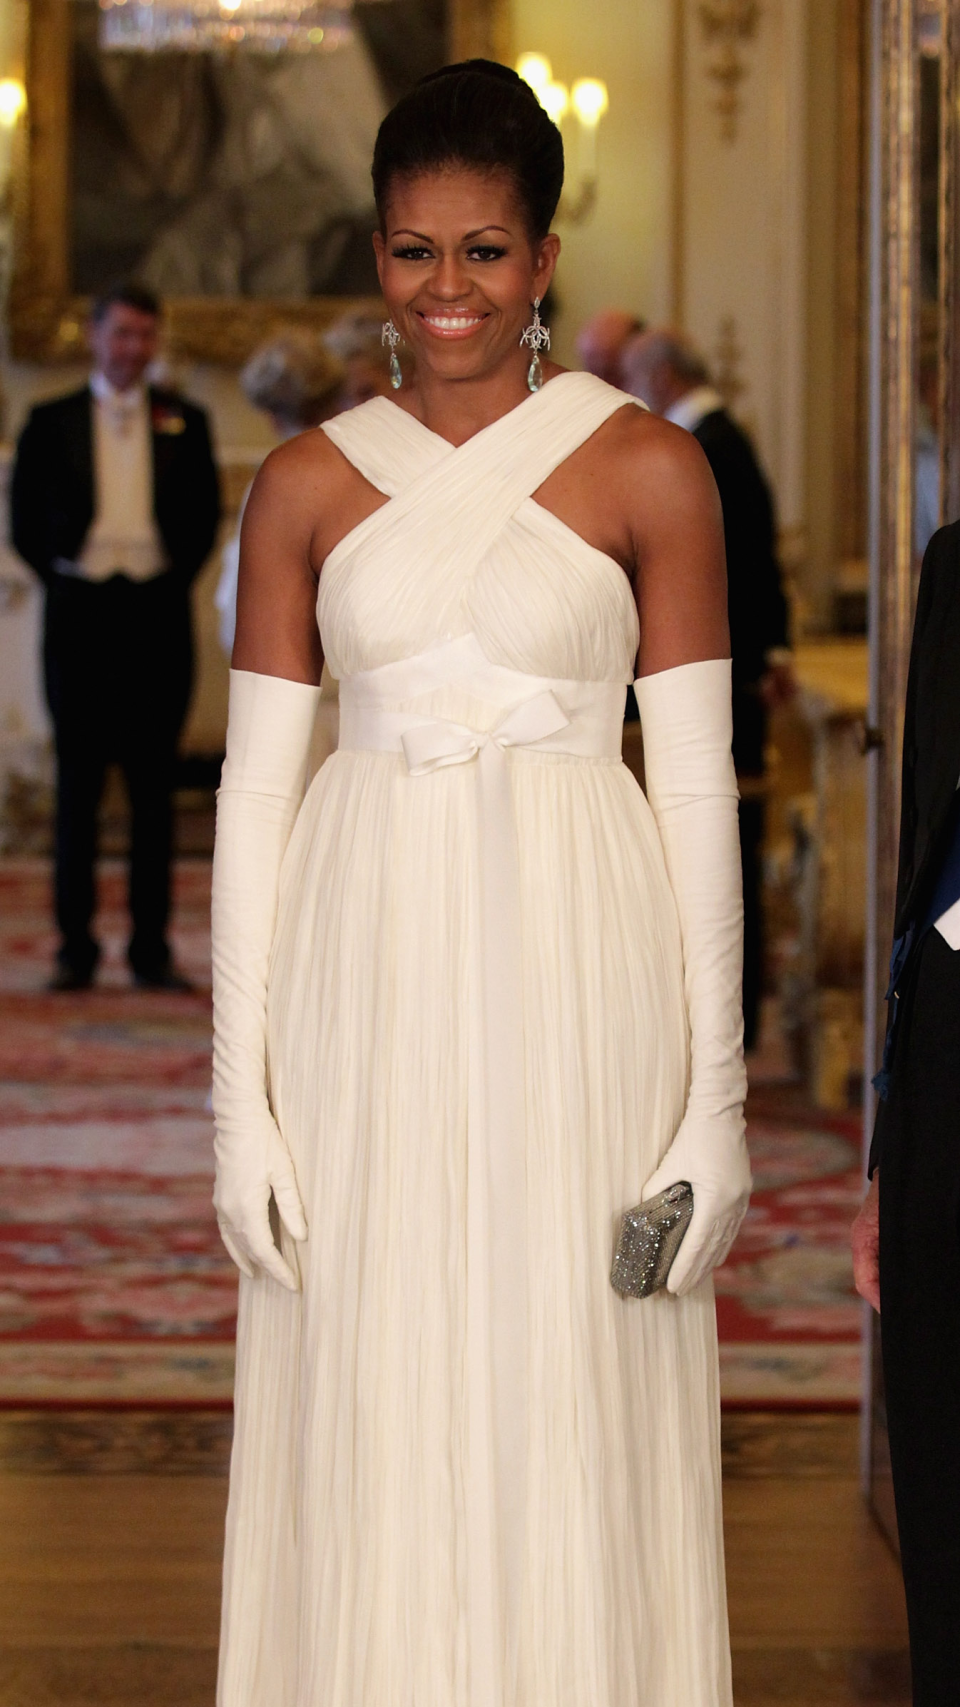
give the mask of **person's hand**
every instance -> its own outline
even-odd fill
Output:
[[[880,1307],[879,1257],[879,1173],[875,1172],[863,1203],[851,1229],[851,1243],[853,1258],[854,1279],[857,1292],[879,1313]]]
[[[760,680],[759,689],[761,700],[769,711],[789,704],[797,692],[797,684],[792,664],[786,661],[777,661],[771,665]]]
[[[684,1179],[693,1187],[693,1214],[667,1279],[667,1291],[683,1296],[698,1285],[727,1257],[747,1210],[752,1183],[750,1165],[741,1117],[686,1115],[661,1164],[642,1189],[644,1201]]]
[[[252,1279],[260,1269],[290,1291],[299,1291],[299,1279],[277,1249],[270,1224],[269,1203],[272,1191],[281,1221],[292,1238],[299,1243],[307,1238],[307,1226],[290,1153],[268,1108],[264,1107],[242,1134],[231,1132],[228,1143],[217,1140],[217,1168],[214,1200],[221,1236],[229,1254],[242,1273]]]

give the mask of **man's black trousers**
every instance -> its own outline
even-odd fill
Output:
[[[763,976],[762,861],[765,826],[765,803],[763,798],[747,796],[739,803],[739,829],[742,871],[744,912],[743,987],[744,1048],[749,1050],[754,1047],[758,1039]],[[751,777],[740,785],[745,788],[759,779]]]
[[[902,984],[890,1101],[883,1111],[880,1162],[880,1256],[882,1348],[893,1475],[910,1632],[915,1707],[955,1707],[960,1698],[960,951],[953,951],[935,930],[928,931]]]
[[[124,772],[131,808],[129,903],[133,923],[128,955],[133,971],[148,977],[163,971],[170,961],[167,943],[172,841],[172,791],[178,739],[189,700],[192,666],[189,594],[182,581],[172,571],[140,584],[118,575],[101,584],[55,574],[48,588],[44,648],[46,691],[54,723],[57,763],[56,858],[56,914],[61,935],[60,964],[83,976],[91,972],[99,955],[93,932],[97,814],[107,765],[116,761]]]

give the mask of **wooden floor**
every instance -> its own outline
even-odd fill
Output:
[[[221,1414],[0,1414],[0,1707],[213,1707],[228,1418]],[[737,1707],[909,1707],[905,1623],[898,1566],[861,1504],[856,1477],[856,1418],[845,1416],[732,1415],[724,1419],[724,1447],[728,1574]]]

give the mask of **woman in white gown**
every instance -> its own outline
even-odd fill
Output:
[[[720,1522],[717,1351],[711,1270],[730,1246],[748,1194],[738,1002],[741,922],[722,535],[716,491],[696,442],[596,379],[539,362],[536,312],[560,250],[549,229],[563,179],[561,138],[528,89],[506,69],[475,61],[425,80],[383,123],[374,162],[382,285],[391,323],[416,355],[416,379],[272,453],[257,479],[245,516],[227,757],[220,797],[214,892],[216,1201],[224,1237],[242,1272],[219,1707],[728,1707],[731,1700]],[[624,1209],[681,1178],[692,1182],[696,1209],[665,1290],[642,1301],[617,1296],[608,1281],[615,1228]],[[301,797],[323,657],[341,684],[341,745]],[[649,802],[619,758],[624,698],[637,658]]]

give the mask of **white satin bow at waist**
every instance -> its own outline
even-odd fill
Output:
[[[344,678],[340,684],[340,749],[403,752],[411,776],[473,759],[488,742],[500,748],[529,748],[579,757],[615,760],[621,758],[622,728],[626,688],[623,684],[542,678],[489,663],[472,633],[413,657]],[[492,729],[481,730],[460,722],[396,708],[452,684],[483,704],[504,710]]]
[[[520,870],[508,749],[607,761],[621,758],[625,685],[543,679],[488,663],[473,634],[410,658],[346,678],[340,682],[340,749],[403,753],[410,779],[476,761],[476,884],[469,995],[470,1027],[467,1165],[466,1435],[465,1504],[469,1601],[470,1707],[500,1707],[514,1695],[526,1522],[528,1367],[525,1057],[523,1039]],[[485,729],[400,707],[450,685],[487,710],[491,726]]]

